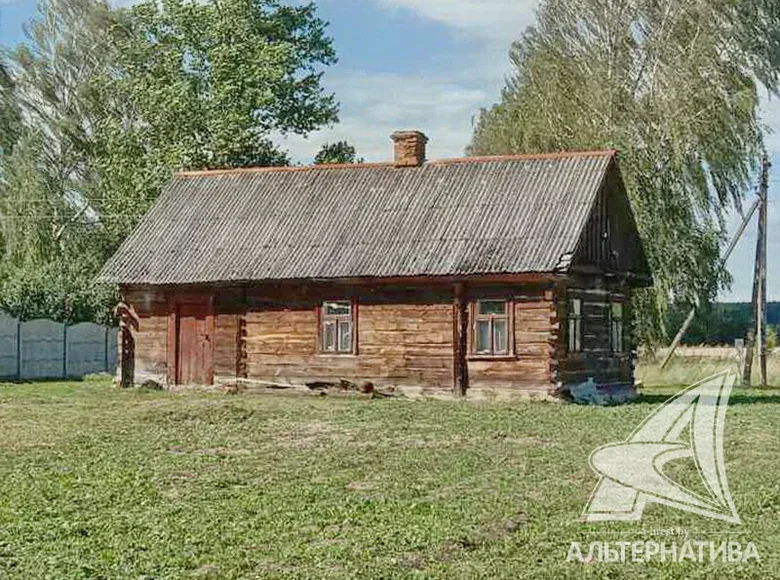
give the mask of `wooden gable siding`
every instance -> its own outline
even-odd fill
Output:
[[[579,249],[574,261],[574,270],[585,270],[592,269],[620,274],[633,273],[640,275],[649,276],[649,269],[630,205],[619,173],[614,163],[605,180],[580,241]]]
[[[591,377],[597,384],[634,384],[634,351],[636,346],[630,328],[629,296],[625,290],[566,287],[562,285],[559,291],[560,299],[557,306],[560,323],[560,339],[557,343],[555,357],[557,361],[556,381],[569,385],[584,383]],[[568,301],[571,297],[582,299],[582,352],[568,352]],[[609,310],[611,302],[624,303],[623,352],[619,353],[612,352]]]

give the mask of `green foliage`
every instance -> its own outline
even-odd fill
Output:
[[[46,316],[59,320],[108,320],[117,300],[114,288],[97,288],[93,281],[103,263],[133,229],[175,171],[192,168],[289,164],[288,155],[273,144],[270,136],[289,132],[304,134],[336,120],[337,104],[321,87],[322,68],[335,62],[335,52],[313,4],[292,7],[273,0],[151,1],[118,11],[101,0],[45,0],[27,28],[27,40],[0,59],[0,196],[0,307],[24,318]]]
[[[332,42],[325,34],[325,23],[316,17],[314,4],[292,7],[273,0],[227,0],[200,2],[189,0],[146,0],[119,15],[119,25],[114,28],[114,42],[119,54],[117,70],[106,82],[106,88],[117,102],[131,103],[121,116],[113,115],[111,121],[122,123],[122,134],[128,130],[171,169],[288,164],[286,155],[275,148],[270,139],[271,132],[304,134],[337,120],[337,108],[333,95],[326,95],[321,86],[321,66],[333,64],[336,60]]]
[[[766,343],[767,349],[772,350],[778,347],[778,333],[780,330],[780,326],[768,326],[766,334]]]
[[[688,345],[733,345],[735,339],[745,338],[746,333],[751,324],[751,313],[752,307],[750,303],[716,303],[711,305],[706,305],[697,314],[682,343]],[[680,327],[687,316],[690,309],[687,305],[672,305],[667,314],[667,326],[672,332],[676,332]],[[774,327],[780,326],[780,302],[769,302],[767,306],[768,332]]]
[[[71,323],[86,321],[91,321],[102,324],[114,324],[111,307],[117,303],[119,297],[115,288],[107,285],[96,284],[94,280],[96,268],[101,266],[93,261],[83,261],[81,256],[67,256],[55,261],[22,263],[4,273],[2,291],[0,295],[0,310],[24,320],[44,318]]]
[[[13,97],[14,85],[13,81],[4,64],[0,60],[0,160],[5,152],[10,151],[17,139],[21,121],[19,109]]]
[[[325,143],[314,159],[314,164],[318,165],[325,164],[352,164],[365,162],[364,158],[358,156],[356,149],[348,141],[344,140],[333,143]]]
[[[703,2],[638,0],[545,0],[538,11],[538,27],[529,29],[512,47],[513,72],[497,105],[480,113],[469,151],[472,155],[602,148],[617,148],[624,177],[655,278],[655,289],[636,296],[637,327],[642,342],[652,344],[664,339],[663,317],[669,301],[687,303],[711,301],[730,278],[717,268],[725,231],[723,219],[726,210],[739,205],[752,180],[763,146],[758,111],[759,103],[757,81],[776,90],[780,60],[780,12],[777,0],[746,4],[732,0],[708,0]]]

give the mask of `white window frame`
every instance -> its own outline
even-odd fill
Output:
[[[352,355],[356,353],[356,337],[355,332],[356,304],[351,300],[326,300],[321,304],[320,311],[319,338],[319,352],[323,354],[336,355]],[[348,313],[333,314],[328,310],[334,306],[347,307]],[[328,341],[330,335],[329,328],[333,329],[334,340],[332,344]],[[345,333],[348,333],[348,348],[345,347]]]
[[[610,302],[609,309],[610,333],[610,342],[611,352],[615,354],[619,354],[624,352],[624,328],[625,310],[622,302]]]
[[[583,303],[581,298],[570,298],[568,301],[568,310],[567,314],[568,326],[568,352],[573,353],[577,353],[582,352],[582,323],[583,319],[582,312],[582,307]]]
[[[513,304],[511,300],[500,298],[488,299],[477,300],[472,303],[471,348],[471,355],[475,357],[507,357],[511,356],[513,345],[512,337],[513,333],[513,318],[512,314]],[[480,322],[487,322],[489,326],[490,344],[490,350],[478,350],[478,331]],[[504,303],[504,314],[481,314],[481,305],[485,303]],[[496,321],[505,322],[505,341],[504,348],[500,348],[497,344]]]

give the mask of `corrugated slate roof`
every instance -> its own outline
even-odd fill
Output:
[[[555,272],[563,256],[574,253],[614,153],[600,152],[455,160],[428,163],[418,168],[396,168],[391,164],[186,173],[176,176],[138,227],[104,268],[100,279],[116,283],[156,285],[303,279],[326,279],[533,273]]]

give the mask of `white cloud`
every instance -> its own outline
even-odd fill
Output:
[[[389,160],[392,153],[391,132],[401,129],[418,129],[426,133],[430,139],[428,150],[430,158],[462,156],[471,136],[471,118],[475,111],[494,97],[485,90],[446,77],[436,78],[421,76],[386,74],[369,74],[352,71],[341,71],[327,79],[328,89],[334,92],[341,102],[340,122],[336,127],[312,133],[308,138],[290,137],[283,142],[296,161],[309,162],[324,143],[347,139],[356,147],[360,155],[371,161]]]
[[[471,120],[477,110],[498,100],[505,76],[509,70],[508,50],[510,45],[534,19],[538,0],[372,0],[383,9],[408,11],[421,18],[440,23],[472,38],[476,43],[476,49],[459,60],[458,66],[444,66],[445,72],[434,77],[424,73],[405,75],[342,70],[337,66],[324,76],[328,90],[333,91],[341,103],[340,122],[336,127],[311,134],[308,138],[293,136],[283,140],[294,160],[300,162],[310,162],[323,143],[346,139],[355,145],[361,155],[370,161],[388,160],[393,150],[388,136],[397,129],[420,129],[430,137],[429,158],[462,156],[472,134]]]
[[[456,28],[465,32],[488,38],[500,37],[501,42],[517,37],[534,20],[534,12],[539,0],[373,0],[381,5],[391,8],[409,10],[422,17]]]
[[[769,154],[780,155],[780,100],[776,97],[765,97],[761,99],[761,111],[762,121],[770,128],[770,133],[765,136],[766,144]]]

